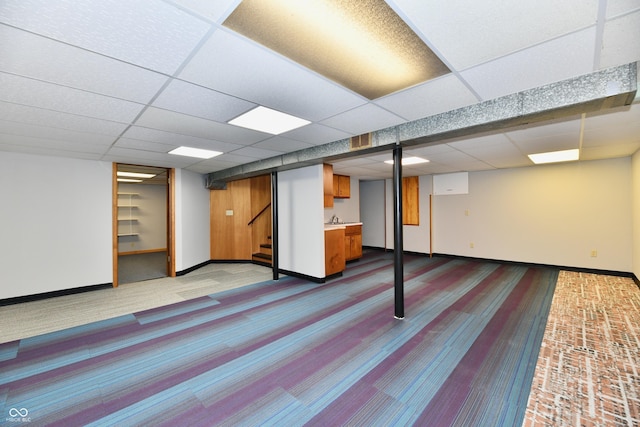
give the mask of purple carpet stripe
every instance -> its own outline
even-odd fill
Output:
[[[350,263],[343,277],[320,285],[293,278],[265,282],[127,316],[0,346],[0,408],[6,416],[10,408],[28,408],[33,425],[184,425],[195,426],[234,425],[520,425],[522,418],[557,274],[554,270],[440,257],[404,256],[405,320],[393,319],[393,254],[370,251],[357,263]]]

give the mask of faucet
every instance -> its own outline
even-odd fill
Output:
[[[329,221],[332,224],[337,224],[339,221],[339,217],[338,219],[337,215],[333,214]]]

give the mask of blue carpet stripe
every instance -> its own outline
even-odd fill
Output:
[[[0,392],[2,408],[28,407],[35,424],[68,425],[266,425],[342,425],[346,423],[404,425],[419,421],[431,403],[437,401],[447,389],[459,394],[452,382],[464,366],[466,390],[453,412],[443,412],[444,419],[476,425],[508,425],[522,418],[557,271],[446,258],[405,257],[405,321],[393,319],[393,275],[391,254],[373,253],[350,265],[343,278],[319,285],[292,278],[265,282],[127,316],[30,339],[0,346]]]

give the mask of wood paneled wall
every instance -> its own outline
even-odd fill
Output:
[[[267,237],[271,234],[271,207],[256,219],[252,226],[247,224],[271,201],[271,183],[270,174],[262,176],[234,181],[227,183],[227,190],[210,190],[211,239],[210,254],[212,260],[251,260],[253,253],[258,252],[261,243],[270,243]]]

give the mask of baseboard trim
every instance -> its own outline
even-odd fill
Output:
[[[331,280],[342,276],[342,272],[339,272],[332,275],[321,278],[307,275],[287,270],[279,269],[277,272],[285,275],[298,278],[316,283],[326,283],[327,280]]]
[[[167,248],[158,248],[156,249],[139,250],[135,251],[121,252],[118,253],[118,256],[136,255],[152,253],[167,252]]]
[[[208,260],[188,268],[187,269],[176,272],[176,276],[182,276],[197,270],[205,266],[217,262],[213,260]]]
[[[105,283],[103,284],[92,285],[68,289],[54,291],[10,298],[0,299],[0,306],[5,306],[28,302],[36,301],[56,297],[94,291],[101,289],[112,288],[114,283]]]
[[[552,268],[562,270],[577,272],[623,277],[634,278],[634,274],[630,272],[611,270],[597,269],[582,267],[578,267],[558,265],[551,264],[533,263],[518,261],[514,261],[495,259],[470,257],[450,254],[434,253],[432,257],[442,257],[473,260],[484,262],[492,262],[533,267]],[[429,256],[429,254],[415,254],[420,255]]]

